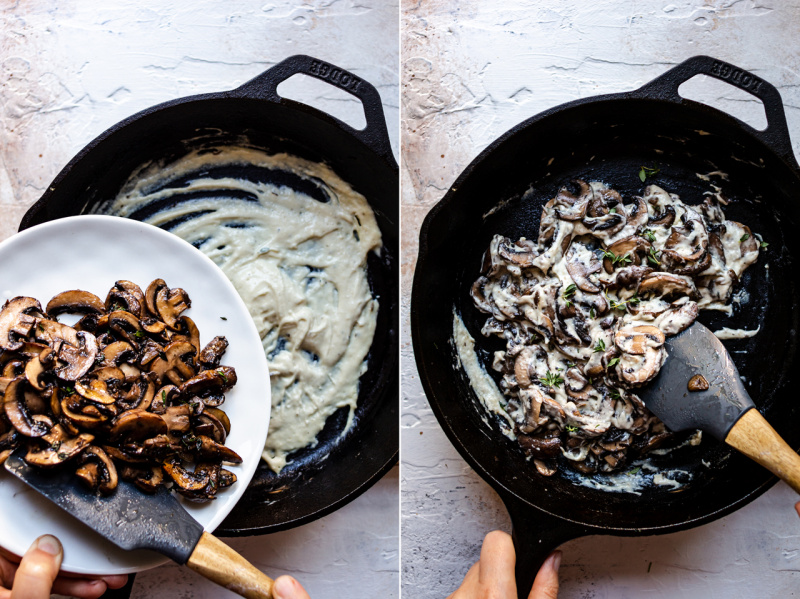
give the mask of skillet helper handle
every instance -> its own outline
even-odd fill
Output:
[[[235,96],[265,100],[277,103],[297,103],[280,96],[277,91],[279,84],[297,74],[307,75],[334,86],[358,98],[362,104],[367,126],[362,130],[358,130],[334,117],[327,115],[382,157],[395,164],[380,95],[374,86],[346,70],[321,60],[305,55],[293,55],[231,92]]]
[[[206,578],[219,585],[248,599],[272,599],[273,580],[261,572],[230,547],[209,533],[204,532],[188,561],[186,565],[191,569]]]
[[[678,92],[679,86],[697,75],[707,75],[740,89],[756,97],[762,101],[767,121],[767,128],[762,131],[756,130],[745,123],[741,124],[753,135],[759,139],[794,167],[798,168],[792,147],[782,99],[776,87],[750,72],[731,64],[708,56],[700,55],[688,59],[640,88],[633,94],[650,98],[666,100],[678,103],[686,102]]]
[[[757,409],[751,408],[742,415],[727,434],[725,442],[766,468],[783,480],[797,492],[800,493],[800,456],[787,444],[764,418]]]
[[[512,538],[516,554],[515,577],[519,599],[527,599],[538,571],[550,553],[565,542],[592,533],[587,528],[549,515],[524,503],[515,497],[503,496],[503,501],[507,508],[512,522]]]

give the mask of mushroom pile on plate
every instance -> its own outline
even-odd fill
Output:
[[[19,447],[24,447],[26,463],[43,468],[71,468],[89,488],[104,494],[113,493],[120,479],[132,481],[138,488],[149,493],[166,484],[191,501],[206,502],[236,481],[236,475],[222,467],[223,463],[241,464],[242,458],[224,444],[231,425],[221,406],[225,393],[238,381],[233,367],[219,365],[228,344],[224,337],[216,337],[201,349],[198,327],[184,312],[192,303],[184,289],[170,289],[162,279],[156,279],[144,290],[130,281],[118,280],[104,301],[82,289],[66,291],[53,297],[44,308],[32,297],[16,297],[6,302],[0,313],[0,391],[3,395],[3,409],[0,415],[0,465]],[[83,317],[72,327],[57,321],[61,314],[79,314]]]
[[[608,472],[624,467],[632,458],[654,448],[670,435],[663,424],[648,412],[634,390],[653,379],[666,359],[665,336],[675,335],[692,324],[701,308],[732,312],[729,303],[732,290],[746,268],[757,260],[760,244],[747,226],[726,219],[721,206],[727,201],[720,194],[705,197],[700,205],[691,206],[655,185],[646,186],[643,196],[623,199],[618,192],[598,182],[576,181],[571,188],[564,187],[544,207],[537,241],[495,236],[484,256],[483,273],[470,291],[476,308],[490,315],[481,331],[485,336],[496,335],[505,340],[506,350],[495,352],[493,367],[502,374],[501,389],[509,400],[505,409],[515,422],[513,432],[523,448],[534,458],[538,471],[549,476],[556,471],[555,457],[563,455],[575,469],[585,473]]]

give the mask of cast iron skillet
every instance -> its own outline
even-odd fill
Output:
[[[587,534],[639,535],[668,533],[709,522],[745,505],[768,489],[777,480],[749,460],[707,437],[698,447],[685,447],[653,460],[685,485],[677,491],[653,485],[640,494],[607,492],[575,484],[581,477],[562,466],[554,477],[541,477],[516,444],[502,435],[496,421],[484,424],[476,397],[457,361],[451,338],[454,307],[475,339],[479,357],[490,373],[492,352],[503,347],[502,341],[484,338],[479,331],[486,317],[472,306],[468,290],[481,271],[481,258],[493,235],[537,237],[542,206],[561,186],[576,178],[604,181],[628,198],[641,193],[645,185],[638,177],[640,166],[656,166],[661,171],[648,181],[680,195],[687,203],[699,203],[711,185],[695,175],[721,170],[730,178],[710,177],[731,200],[725,214],[759,232],[770,245],[740,283],[751,299],[735,306],[734,317],[702,312],[700,320],[714,329],[724,326],[762,329],[755,338],[725,342],[758,407],[792,447],[800,447],[800,424],[795,389],[799,379],[796,358],[800,292],[798,271],[800,207],[800,169],[793,155],[781,98],[776,88],[746,71],[709,57],[693,57],[634,92],[582,99],[550,109],[514,127],[484,150],[465,170],[423,222],[412,296],[411,325],[416,361],[429,402],[445,433],[467,462],[498,492],[510,513],[517,552],[517,575],[520,597],[526,597],[539,565],[552,549],[567,540]],[[710,75],[755,95],[763,102],[769,124],[760,132],[721,111],[679,97],[678,86],[698,74]]]
[[[19,230],[50,220],[91,211],[98,202],[115,197],[121,186],[136,168],[147,161],[177,158],[196,148],[239,142],[272,152],[286,152],[325,163],[369,200],[381,228],[384,246],[381,257],[369,261],[370,286],[380,301],[377,329],[368,359],[368,371],[361,377],[358,406],[352,428],[340,439],[347,415],[345,408],[330,416],[315,448],[297,451],[290,464],[277,475],[261,464],[243,497],[216,533],[223,536],[263,534],[297,526],[332,512],[365,491],[396,463],[398,452],[398,291],[397,287],[398,217],[398,168],[392,153],[380,98],[375,87],[347,71],[311,57],[301,55],[290,57],[235,90],[180,98],[147,109],[120,122],[92,141],[61,171],[38,202],[25,214]],[[367,126],[360,131],[312,107],[279,97],[276,88],[281,82],[298,73],[318,78],[357,97],[363,105]],[[298,186],[303,183],[289,173],[244,166],[235,173],[228,171],[217,174],[273,179],[285,185]]]

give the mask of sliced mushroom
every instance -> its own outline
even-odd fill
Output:
[[[614,339],[617,346],[621,351],[631,354],[642,355],[650,348],[659,348],[665,343],[665,335],[660,329],[654,326],[642,325],[622,329],[617,332]]]
[[[213,370],[206,370],[186,381],[179,386],[179,391],[182,396],[201,396],[205,394],[221,393],[231,388],[237,381],[237,376],[235,371],[232,367],[226,366],[220,366]]]
[[[154,437],[168,432],[168,425],[162,416],[153,413],[138,409],[134,409],[122,413],[115,421],[113,426],[110,431],[112,438],[124,438],[135,442]]]
[[[204,369],[212,369],[217,367],[228,346],[228,340],[223,336],[216,336],[198,353],[198,361]]]
[[[95,295],[87,291],[79,290],[70,290],[58,294],[49,301],[46,307],[47,314],[53,317],[63,313],[76,314],[99,314],[103,312],[105,308],[103,302]]]
[[[648,293],[654,293],[659,296],[666,297],[674,294],[693,298],[697,297],[697,290],[695,285],[692,280],[682,276],[659,272],[645,276],[640,282],[638,291],[639,295],[644,295]]]
[[[76,333],[78,343],[74,345],[63,343],[58,353],[58,360],[66,365],[55,369],[56,375],[60,378],[67,381],[75,381],[84,376],[95,363],[99,351],[96,338],[90,333],[83,331]]]
[[[191,413],[190,405],[184,404],[179,406],[171,406],[166,409],[162,417],[166,422],[170,433],[177,434],[182,434],[191,430],[191,425],[189,417]]]
[[[168,288],[166,282],[162,279],[156,279],[150,283],[145,292],[145,304],[152,316],[159,317],[158,309],[156,304],[159,291],[163,288]]]
[[[572,242],[566,255],[567,264],[566,268],[576,285],[583,291],[590,293],[600,293],[601,287],[589,278],[594,274],[600,271],[601,265],[599,260],[592,250],[583,243],[577,239]]]
[[[46,468],[52,468],[76,457],[88,447],[94,439],[93,435],[85,433],[72,437],[66,434],[61,425],[55,425],[51,433],[46,440],[49,444],[45,448],[38,449],[31,447],[25,457],[25,461],[31,465]]]
[[[637,266],[641,265],[648,252],[652,247],[650,243],[638,235],[632,235],[616,242],[609,246],[607,251],[615,256],[621,258],[620,262],[626,262],[622,266],[629,264]],[[605,256],[603,262],[604,269],[609,274],[614,272],[614,263],[610,257]]]
[[[27,383],[27,379],[23,375],[14,379],[8,384],[4,399],[4,408],[5,414],[12,426],[21,434],[27,437],[34,438],[41,437],[49,431],[53,424],[51,420],[45,416],[32,414],[30,412],[25,399],[24,387]]]
[[[555,457],[561,453],[561,440],[557,435],[543,436],[518,435],[518,439],[520,444],[526,452],[530,455],[540,459],[545,458],[550,458]]]
[[[144,294],[137,284],[125,280],[121,280],[116,282],[114,286],[109,292],[106,298],[105,305],[105,309],[110,312],[121,310],[127,311],[133,314],[137,319],[142,316],[145,300]]]
[[[38,320],[33,314],[41,314],[41,304],[34,298],[18,296],[6,302],[0,311],[0,348],[7,350],[15,350],[20,348],[22,344],[20,337],[28,337]]]
[[[108,317],[108,328],[120,336],[134,348],[138,348],[140,342],[144,340],[145,334],[138,319],[133,313],[125,311],[119,310],[110,313]]]
[[[194,346],[188,342],[172,342],[164,350],[164,355],[157,358],[152,361],[149,366],[149,370],[157,377],[157,384],[163,383],[165,379],[167,379],[178,385],[195,375],[195,369],[188,363],[194,359],[195,353]]]
[[[188,295],[184,290],[179,288],[173,289],[163,287],[158,292],[156,296],[156,308],[160,317],[170,329],[178,330],[178,318],[182,312],[191,307],[191,301]]]
[[[226,446],[216,442],[211,438],[203,435],[199,435],[200,445],[198,452],[198,456],[203,459],[211,459],[236,464],[242,463],[242,458],[233,450]]]
[[[118,475],[117,470],[112,460],[105,451],[95,446],[89,446],[83,453],[80,460],[81,464],[76,471],[76,475],[83,480],[89,489],[107,495],[114,491],[118,485]]]
[[[647,348],[643,355],[623,354],[619,362],[616,367],[617,371],[622,379],[629,384],[634,385],[641,385],[654,378],[663,363],[664,353],[661,348]]]
[[[594,195],[591,186],[584,181],[576,179],[575,183],[578,187],[577,194],[573,194],[568,188],[562,187],[554,199],[553,206],[556,215],[560,220],[575,221],[583,219],[586,214],[588,204]]]

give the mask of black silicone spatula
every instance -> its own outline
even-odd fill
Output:
[[[262,573],[236,552],[213,536],[203,531],[203,527],[189,515],[170,491],[162,487],[153,495],[145,494],[129,483],[121,481],[113,494],[107,497],[95,495],[87,491],[72,472],[60,470],[48,471],[31,467],[23,460],[24,450],[18,450],[5,461],[6,469],[48,499],[122,549],[148,549],[156,551],[180,564],[184,564],[208,579],[248,599],[272,599],[272,579]]]
[[[637,392],[648,408],[673,431],[699,428],[733,447],[768,469],[800,493],[800,458],[759,413],[742,383],[740,376],[725,347],[711,331],[700,323],[695,323],[682,333],[666,340],[667,360],[654,381]],[[689,381],[696,375],[702,376],[708,384],[707,390],[689,391]]]

